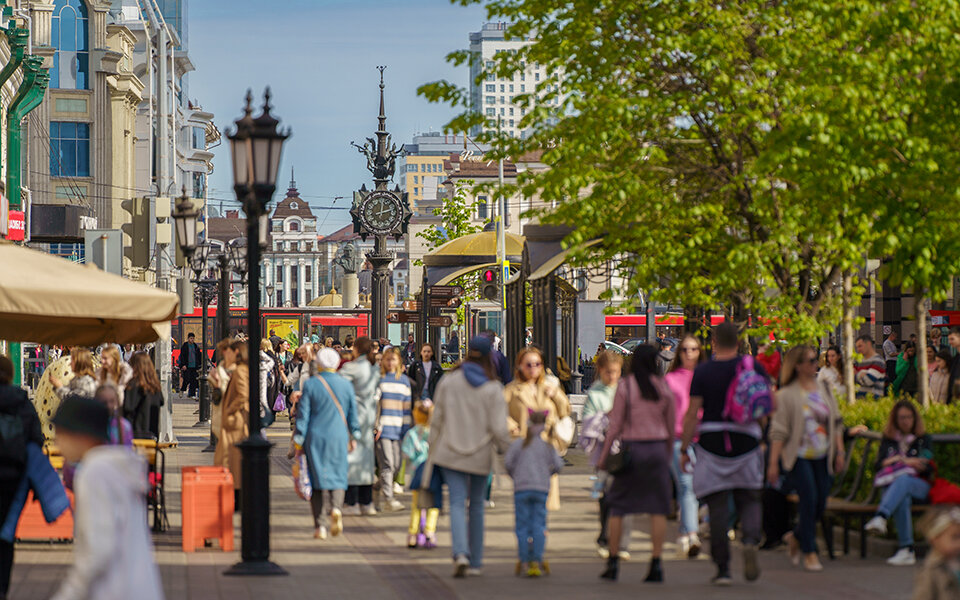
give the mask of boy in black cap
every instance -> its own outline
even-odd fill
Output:
[[[53,600],[117,600],[133,598],[140,600],[163,600],[163,594],[158,571],[154,561],[146,513],[147,473],[144,460],[126,447],[110,445],[108,431],[111,414],[106,406],[93,398],[70,396],[65,399],[53,421],[56,428],[56,442],[66,460],[80,463],[74,482],[75,500],[74,564]]]

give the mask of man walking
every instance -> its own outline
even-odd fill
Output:
[[[412,333],[408,335],[407,341],[402,350],[402,354],[405,366],[408,366],[418,359],[414,335]]]
[[[182,373],[181,393],[186,389],[188,397],[196,398],[198,390],[198,374],[201,364],[201,352],[199,347],[195,342],[195,334],[191,332],[187,337],[187,341],[181,346],[178,361],[178,366]]]
[[[874,339],[868,334],[862,334],[855,342],[856,351],[864,358],[854,365],[856,389],[856,398],[881,398],[884,394],[886,375],[886,365],[882,357],[876,353]]]
[[[883,355],[885,366],[885,382],[886,386],[892,385],[895,378],[897,360],[899,353],[897,346],[897,331],[891,330],[886,339],[882,345]]]
[[[960,326],[955,326],[951,328],[947,337],[948,343],[953,353],[953,357],[950,363],[949,368],[950,375],[948,384],[947,403],[951,404],[957,400],[958,396],[957,384],[960,379]]]
[[[716,327],[713,337],[713,355],[711,360],[697,366],[692,380],[690,404],[685,415],[680,453],[682,469],[689,469],[687,450],[698,430],[700,438],[695,447],[696,464],[692,474],[695,495],[708,506],[711,531],[711,556],[718,570],[711,582],[724,587],[731,584],[729,539],[727,532],[730,521],[730,503],[732,499],[741,522],[743,546],[744,576],[748,582],[759,578],[758,547],[761,536],[761,508],[760,495],[763,487],[764,455],[759,443],[763,433],[758,422],[742,424],[727,421],[723,416],[728,388],[735,382],[738,367],[742,358],[739,354],[739,336],[736,324],[725,322]],[[754,363],[754,370],[766,376],[761,365]]]

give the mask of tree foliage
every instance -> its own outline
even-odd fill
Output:
[[[453,196],[442,199],[441,207],[433,209],[433,214],[441,219],[441,227],[433,227],[425,229],[415,234],[427,242],[428,251],[432,251],[448,241],[480,231],[481,227],[472,222],[471,218],[473,207],[466,204],[466,195],[464,191],[467,182],[458,182]],[[418,264],[422,264],[421,260]]]
[[[486,133],[497,157],[541,151],[549,170],[521,172],[516,183],[520,193],[559,205],[541,219],[575,226],[569,245],[602,237],[605,243],[574,254],[579,262],[618,261],[628,275],[626,297],[644,289],[659,301],[723,310],[741,322],[752,314],[755,329],[775,328],[782,337],[804,342],[831,330],[840,321],[843,274],[853,277],[852,304],[859,303],[858,274],[867,257],[894,257],[898,268],[887,275],[900,283],[942,290],[944,259],[959,264],[955,227],[943,230],[926,215],[951,223],[958,217],[948,165],[956,164],[957,90],[957,2],[953,0],[853,0],[841,3],[824,0],[746,0],[736,3],[617,0],[560,3],[553,0],[494,0],[486,3],[489,18],[511,23],[507,36],[522,39],[534,33],[537,41],[514,53],[497,53],[492,70],[500,77],[518,77],[529,65],[541,65],[547,73],[533,92],[514,98],[528,109],[519,126],[533,131],[524,139]],[[434,82],[419,89],[430,100],[461,104],[466,110],[448,125],[454,132],[488,124],[467,106],[468,94],[449,82]],[[462,50],[447,57],[456,65],[477,59]]]

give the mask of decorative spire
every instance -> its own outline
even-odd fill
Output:
[[[386,129],[386,122],[384,92],[385,88],[384,77],[385,66],[376,66],[380,73],[379,90],[380,99],[378,119],[378,127],[375,133],[376,139],[368,137],[363,145],[359,145],[354,142],[350,144],[366,157],[368,170],[373,174],[376,190],[387,190],[387,183],[394,177],[396,157],[402,156],[402,149],[391,143],[391,136]]]
[[[297,186],[294,175],[294,168],[295,167],[291,166],[291,178],[289,186],[287,191],[286,198],[299,197]]]
[[[384,99],[384,91],[385,87],[384,80],[384,71],[387,66],[378,66],[377,68],[380,73],[380,80],[379,84],[380,94],[380,100],[378,121],[379,123],[378,130],[378,134],[381,132],[386,133],[386,129],[385,125],[386,121]]]
[[[290,186],[288,186],[292,189],[296,189],[296,184],[294,174],[294,168],[295,167],[291,166],[291,179]]]

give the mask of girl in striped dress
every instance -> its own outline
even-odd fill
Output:
[[[384,353],[381,360],[381,377],[379,385],[379,398],[377,420],[375,429],[376,449],[380,466],[380,478],[383,510],[394,511],[403,510],[403,506],[394,496],[394,478],[401,465],[401,440],[412,424],[411,401],[411,388],[409,379],[403,372],[403,363],[399,351],[391,346]]]

